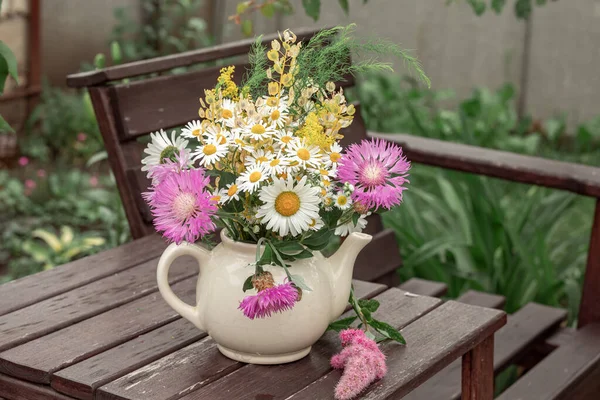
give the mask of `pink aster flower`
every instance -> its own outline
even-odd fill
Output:
[[[255,295],[247,296],[240,302],[239,309],[243,311],[244,315],[250,319],[270,317],[274,313],[281,312],[292,309],[298,299],[298,290],[293,286],[291,282],[287,282],[282,284],[270,287],[260,291]]]
[[[364,140],[359,144],[352,144],[339,162],[338,177],[341,182],[347,182],[353,185],[355,189],[351,198],[356,202],[364,205],[370,209],[382,207],[388,209],[402,202],[402,192],[406,189],[403,185],[408,182],[407,178],[410,165],[400,147],[380,139]]]
[[[335,398],[338,400],[348,400],[353,398],[365,389],[374,381],[383,378],[387,372],[387,367],[385,363],[385,356],[380,350],[374,340],[366,337],[365,332],[359,329],[347,329],[340,332],[340,338],[342,342],[343,349],[340,353],[333,356],[331,360],[331,364],[333,368],[344,370],[343,374],[335,389]]]
[[[175,154],[175,161],[169,158],[164,159],[163,163],[154,166],[150,168],[148,175],[149,178],[152,178],[154,186],[163,181],[165,177],[172,173],[179,173],[184,170],[190,166],[189,150],[183,149],[182,151]]]
[[[215,229],[215,225],[211,219],[217,209],[216,203],[211,200],[211,193],[206,189],[210,179],[205,174],[203,169],[194,169],[177,172],[172,172],[165,176],[161,182],[153,187],[154,191],[143,193],[144,197],[149,204],[154,218],[154,226],[158,232],[162,232],[165,237],[179,244],[184,240],[192,243]]]

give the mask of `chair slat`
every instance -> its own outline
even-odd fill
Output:
[[[589,324],[576,332],[570,342],[556,350],[523,376],[514,384],[498,397],[498,400],[533,399],[550,400],[584,398],[574,396],[571,390],[578,385],[578,390],[586,391],[586,385],[598,386],[598,380],[588,380],[581,382],[591,372],[600,366],[600,324]]]
[[[540,342],[551,332],[557,328],[566,317],[566,310],[541,305],[534,303],[530,303],[509,317],[506,325],[498,331],[495,338],[494,359],[494,372],[499,372],[519,357],[527,349]],[[460,398],[461,388],[461,364],[459,359],[403,398],[409,400],[424,400],[437,399],[454,400]],[[477,301],[477,297],[471,294],[464,298],[468,301]],[[491,298],[478,297],[483,302],[490,304]],[[495,306],[501,304],[504,300],[496,298]],[[531,398],[539,399],[533,396],[523,398],[523,400]],[[513,400],[517,398],[509,398]]]
[[[0,396],[4,397],[8,400],[43,400],[47,399],[56,400],[72,400],[72,398],[55,392],[47,386],[35,384],[18,380],[2,374],[0,374]]]
[[[445,283],[430,281],[418,278],[412,278],[398,286],[401,289],[408,292],[420,295],[435,297],[440,297],[446,294],[448,288]]]
[[[5,314],[23,308],[68,291],[127,269],[159,256],[166,247],[166,243],[156,233],[137,241],[62,265],[50,270],[26,277],[2,285],[2,296],[0,296],[0,316]]]
[[[50,384],[50,375],[57,371],[105,350],[116,346],[128,340],[176,320],[180,316],[166,303],[157,292],[146,296],[53,333],[8,350],[0,354],[0,370],[10,371],[10,375],[38,383]],[[195,276],[173,285],[173,288],[183,300],[190,303],[194,303],[197,280]]]
[[[306,362],[317,352],[327,351],[330,345],[325,346],[322,350],[315,345],[310,356],[300,361],[275,368],[267,366],[248,365],[228,359],[219,353],[213,340],[208,338],[171,354],[106,385],[100,388],[97,393],[97,399],[134,398],[142,398],[146,400],[162,400],[168,398],[178,398],[183,395],[200,389],[226,374],[231,373],[224,379],[237,374],[233,371],[250,367],[258,368],[262,371],[287,369],[289,371],[295,371],[299,363]],[[355,281],[355,287],[358,295],[369,298],[383,289],[380,285],[370,284],[364,285]],[[250,390],[250,386],[258,385],[259,381],[238,381]],[[208,395],[205,399],[216,399],[222,397]],[[239,398],[254,398],[249,393]],[[228,398],[236,398],[232,393],[228,393]],[[324,337],[336,337],[331,333]]]
[[[396,270],[401,267],[402,262],[395,233],[391,229],[387,229],[374,235],[372,240],[359,254],[355,263],[354,278],[369,281],[374,281],[392,286],[397,286],[399,278],[397,275]],[[397,277],[393,279],[387,283],[379,280],[391,276]]]
[[[409,345],[399,350],[397,344],[389,342],[380,345],[387,358],[388,373],[385,378],[373,384],[361,395],[361,399],[403,398],[408,393],[452,360],[467,352],[473,345],[475,332],[494,332],[506,322],[506,315],[501,311],[472,306],[452,301],[443,304],[401,330]],[[339,371],[333,371],[288,398],[288,400],[327,398],[331,395],[340,376]],[[442,399],[444,397],[431,397],[427,400]],[[426,369],[431,375],[422,374]],[[423,332],[430,332],[425,336]]]
[[[134,300],[157,290],[155,269],[158,261],[154,259],[106,278],[97,281],[13,312],[0,317],[0,351],[6,350],[104,312]],[[170,282],[175,283],[198,273],[198,266],[195,260],[183,259],[181,263],[175,264],[170,277]]]

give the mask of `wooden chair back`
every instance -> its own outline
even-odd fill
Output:
[[[119,191],[129,223],[133,238],[140,238],[154,232],[151,213],[141,194],[146,191],[150,183],[141,167],[143,144],[138,141],[152,132],[182,126],[191,120],[198,119],[199,98],[204,95],[204,90],[214,88],[221,66],[213,66],[227,59],[238,57],[231,64],[235,65],[234,80],[239,83],[247,66],[247,54],[255,40],[243,40],[236,42],[189,52],[116,66],[90,72],[74,74],[67,77],[67,84],[72,87],[88,89]],[[376,234],[376,239],[370,247],[379,249],[378,254],[386,248],[390,256],[381,258],[385,263],[384,268],[367,268],[357,273],[356,278],[395,285],[398,281],[395,271],[401,263],[397,246],[389,247],[390,243],[395,241],[393,232],[389,231],[377,236],[384,228],[378,215],[369,217],[368,233]],[[359,141],[367,137],[366,129],[360,113],[359,104],[355,104],[358,108],[352,125],[341,132],[345,135],[344,144]],[[211,63],[214,65],[180,74],[164,73],[176,68],[197,66],[202,63]],[[299,41],[310,39],[317,31],[309,29],[302,29],[296,32]],[[347,88],[354,85],[353,77],[349,76],[338,85]],[[277,34],[264,36],[262,41],[267,47]]]

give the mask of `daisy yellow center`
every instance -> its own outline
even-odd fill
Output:
[[[234,184],[228,189],[227,194],[230,197],[236,194],[238,189],[236,184]]]
[[[200,129],[196,129],[191,132],[193,136],[199,137],[201,134],[201,133]]]
[[[296,193],[290,191],[286,191],[279,194],[275,200],[275,210],[281,215],[288,217],[293,215],[297,213],[300,208],[300,199]]]
[[[360,174],[360,182],[368,186],[377,186],[385,184],[386,171],[385,167],[379,163],[375,162],[370,162],[364,166]]]
[[[288,144],[292,139],[292,137],[286,135],[281,138],[281,141],[286,144]]]
[[[204,154],[208,156],[215,154],[217,150],[216,146],[212,144],[207,144],[209,145],[204,146],[203,151]]]
[[[263,174],[259,171],[253,171],[249,176],[249,180],[251,183],[255,183],[261,179],[262,175]]]
[[[256,162],[259,163],[267,162],[268,161],[267,157],[263,156],[260,156],[256,158]]]
[[[331,183],[329,180],[324,180],[322,181],[323,185],[323,186],[328,187],[332,184]]]
[[[270,116],[272,120],[276,120],[279,119],[280,115],[280,112],[278,110],[274,110],[271,114]]]
[[[297,155],[301,160],[306,161],[310,159],[311,157],[310,153],[307,149],[303,148],[301,148],[297,150]]]
[[[227,109],[223,109],[221,113],[222,118],[227,119],[231,118],[233,115],[232,111]]]
[[[309,223],[309,227],[311,227],[311,228],[315,226],[316,226],[317,221],[314,219],[312,219],[310,225]]]
[[[196,210],[196,199],[194,195],[190,193],[180,193],[175,197],[173,205],[173,210],[176,217],[178,221],[184,221],[191,217],[195,214]]]
[[[337,204],[341,206],[343,206],[347,204],[347,197],[343,195],[340,195],[337,199]]]
[[[324,176],[326,176],[330,173],[328,171],[324,169],[320,169],[320,174]]]
[[[163,164],[165,163],[165,159],[169,159],[170,160],[175,161],[175,157],[179,150],[176,146],[170,145],[166,147],[165,147],[160,154],[160,163]]]
[[[255,124],[251,129],[252,134],[256,134],[261,135],[265,133],[265,127],[259,124]]]
[[[330,158],[331,162],[335,163],[338,162],[341,157],[341,154],[336,152],[332,152],[330,155]]]
[[[275,167],[280,164],[280,160],[279,159],[275,159],[271,161],[270,164],[271,167]]]
[[[219,144],[225,144],[227,140],[226,140],[225,136],[224,136],[220,134],[217,136]]]
[[[219,202],[221,200],[221,196],[219,195],[214,195],[216,196],[212,196],[211,199],[211,200],[215,202]]]

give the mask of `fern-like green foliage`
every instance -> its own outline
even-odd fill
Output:
[[[364,39],[360,40],[354,37],[355,23],[350,25],[321,30],[312,37],[307,44],[303,46],[297,58],[297,67],[294,77],[294,86],[298,88],[313,86],[324,88],[327,82],[342,82],[349,74],[354,76],[364,73],[374,71],[393,71],[391,64],[379,61],[379,57],[386,56],[394,56],[404,61],[405,65],[430,87],[430,81],[417,58],[391,41],[380,39]],[[259,38],[252,47],[250,54],[250,68],[244,80],[245,91],[253,96],[266,93],[268,61],[265,46],[261,43]],[[295,90],[295,99],[290,99],[290,104],[296,104],[297,97],[301,95],[300,90]],[[351,56],[357,58],[358,62],[352,63]]]
[[[243,79],[242,91],[242,95],[250,94],[252,98],[256,99],[265,93],[264,89],[268,81],[267,77],[268,61],[266,54],[267,50],[266,46],[262,43],[262,35],[256,39],[251,48],[249,54],[249,61],[250,67],[247,71]]]

